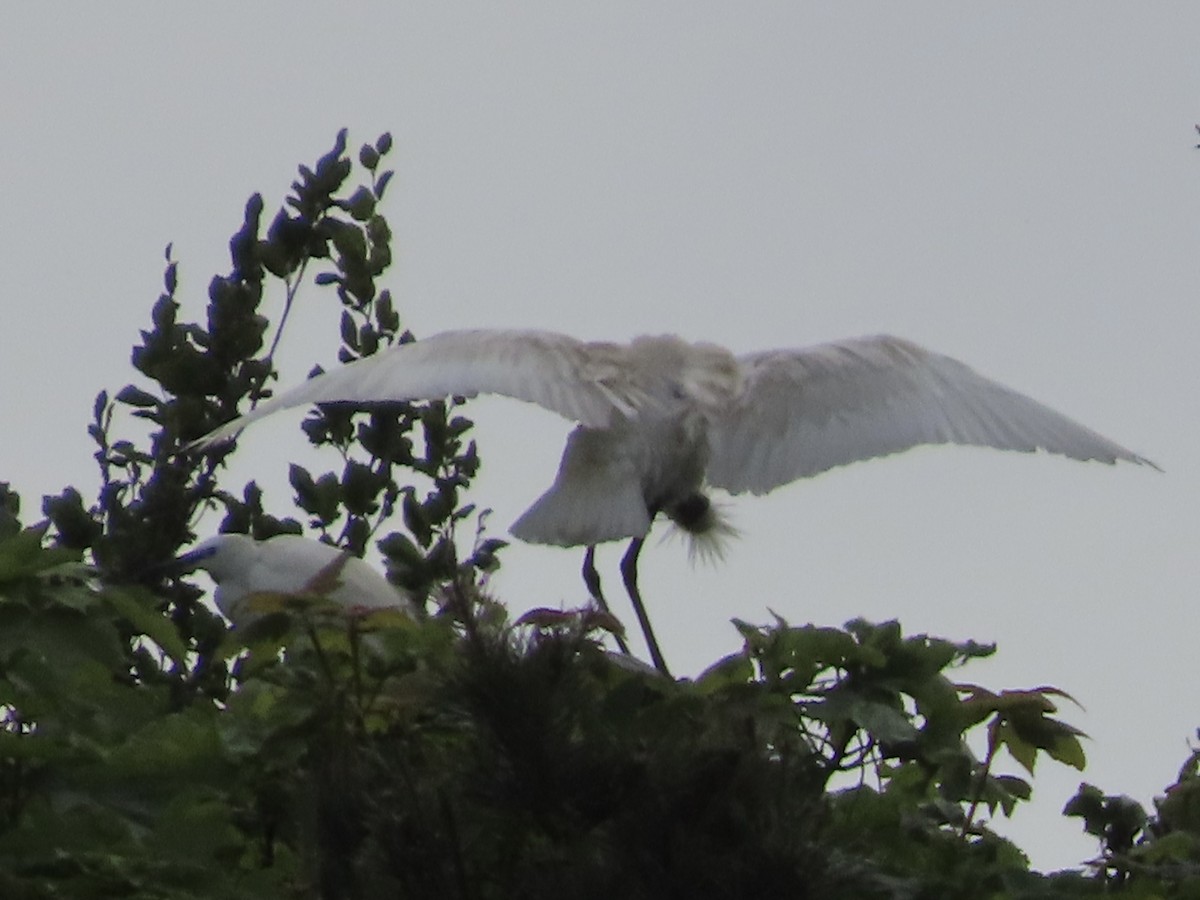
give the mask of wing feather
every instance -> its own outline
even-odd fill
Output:
[[[819,345],[811,348],[750,354],[739,359],[745,374],[745,389],[739,401],[721,415],[710,419],[711,457],[707,473],[709,483],[733,492],[764,493],[783,484],[852,462],[892,454],[922,444],[958,443],[1029,452],[1039,449],[1077,459],[1154,464],[1037,401],[982,376],[960,362],[895,337],[881,336]]]
[[[645,536],[652,523],[643,494],[638,461],[637,432],[626,429],[596,429],[577,428],[569,437],[554,484],[511,526],[510,533],[523,541],[564,546],[592,545],[613,540]]]
[[[617,417],[631,417],[648,398],[629,377],[623,362],[626,349],[614,344],[583,342],[565,335],[544,331],[465,330],[444,332],[425,339],[398,346],[321,374],[267,401],[193,443],[192,448],[201,449],[230,438],[251,423],[278,410],[324,402],[374,402],[431,400],[454,396],[472,397],[481,393],[496,394],[534,403],[576,422],[595,427],[605,427]]]

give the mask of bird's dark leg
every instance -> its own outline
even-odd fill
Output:
[[[639,537],[632,540],[623,558],[620,566],[625,586],[632,602],[644,635],[653,662],[656,668],[666,676],[671,677],[664,658],[658,645],[637,587],[637,561],[645,539]]]
[[[613,615],[601,591],[600,577],[594,563],[595,545],[589,545],[586,550],[582,572],[584,582],[591,596],[597,603],[602,611],[619,623]],[[621,652],[627,655],[632,655],[624,636],[620,633],[614,632],[613,636]]]

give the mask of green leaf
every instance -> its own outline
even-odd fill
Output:
[[[727,655],[711,665],[696,678],[696,686],[702,693],[711,693],[725,688],[731,685],[746,685],[754,679],[754,665],[749,655],[743,652]]]
[[[1086,766],[1086,754],[1079,739],[1072,733],[1064,730],[1046,749],[1049,755],[1055,760],[1075,768],[1080,771],[1084,770]]]
[[[173,622],[154,608],[154,598],[148,591],[138,588],[108,586],[101,594],[101,598],[119,615],[131,624],[136,632],[147,636],[178,664],[184,663],[189,652]]]
[[[19,533],[22,529],[20,518],[20,496],[15,492],[11,491],[8,482],[0,482],[0,540],[12,537]]]
[[[901,711],[888,704],[855,698],[850,707],[850,716],[875,739],[889,743],[900,743],[914,741],[917,737],[917,730],[908,717]]]
[[[116,396],[116,400],[130,406],[144,408],[158,406],[159,400],[155,396],[131,384],[125,386]]]
[[[201,778],[215,782],[228,773],[222,757],[214,717],[216,711],[209,707],[193,706],[182,712],[159,716],[128,736],[119,747],[107,757],[105,778],[130,778],[152,783],[178,779],[194,782]]]
[[[995,782],[1001,786],[1006,791],[1014,797],[1020,800],[1029,800],[1032,795],[1032,785],[1026,780],[1016,776],[1006,775],[1000,775],[994,777]]]
[[[289,481],[297,493],[296,501],[299,506],[314,517],[322,525],[327,525],[335,521],[340,515],[341,489],[338,479],[331,473],[325,473],[315,481],[307,470],[296,464],[290,464],[289,469]]]
[[[418,565],[424,561],[424,556],[408,537],[397,532],[393,532],[380,541],[378,545],[381,552],[390,560],[411,566]]]
[[[11,765],[9,761],[24,763],[52,763],[79,762],[88,760],[93,757],[65,741],[52,739],[44,734],[33,731],[20,733],[12,730],[0,730],[0,759]]]
[[[360,186],[342,206],[356,221],[365,222],[375,214],[376,199],[371,190]]]
[[[405,493],[402,502],[402,514],[405,525],[416,538],[418,543],[423,547],[428,548],[433,539],[433,531],[421,503],[417,501],[411,490]]]
[[[354,555],[344,550],[328,564],[313,576],[304,586],[302,593],[310,593],[322,597],[327,597],[336,591],[341,583],[341,574],[347,562]]]
[[[1084,782],[1079,787],[1075,795],[1069,799],[1062,811],[1063,815],[1069,817],[1081,817],[1085,819],[1085,829],[1092,834],[1103,834],[1103,825],[1099,823],[1104,809],[1104,796],[1102,791],[1095,786]]]
[[[348,311],[343,310],[340,321],[340,331],[342,341],[353,350],[358,351],[359,345],[357,330],[353,318]]]
[[[342,477],[342,499],[348,513],[352,515],[364,516],[373,514],[379,509],[378,495],[386,486],[386,477],[378,474],[368,465],[351,459],[346,465]]]
[[[68,487],[57,497],[44,496],[42,508],[58,533],[59,542],[65,547],[80,550],[93,546],[102,534],[102,527],[90,511],[84,508],[81,496],[76,489]]]
[[[25,529],[0,540],[0,585],[21,580],[69,561],[78,559],[79,553],[65,548],[46,548],[42,546],[46,525]]]
[[[311,507],[316,506],[316,483],[306,468],[294,463],[289,465],[289,482],[298,495],[298,503],[306,511],[311,511]]]
[[[344,265],[364,264],[367,257],[367,247],[366,238],[363,232],[359,227],[348,222],[331,219],[325,219],[324,224],[334,245],[342,256]],[[346,276],[353,274],[347,271]]]
[[[389,334],[397,331],[401,325],[399,315],[395,312],[390,291],[385,289],[379,293],[375,306],[376,323],[380,331]]]
[[[1021,738],[1009,722],[1002,722],[997,731],[997,746],[1004,746],[1016,761],[1032,775],[1036,764],[1037,753],[1039,748],[1035,745]]]

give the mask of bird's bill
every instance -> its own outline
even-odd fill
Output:
[[[210,546],[194,550],[153,566],[147,570],[148,574],[160,577],[167,577],[189,573],[200,567],[215,554],[217,548]]]

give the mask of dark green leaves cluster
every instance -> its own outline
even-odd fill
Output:
[[[73,550],[44,547],[42,529],[6,530],[0,536],[0,858],[0,896],[13,898],[75,896],[217,896],[222,878],[212,862],[235,858],[240,849],[231,813],[217,798],[230,772],[217,735],[218,709],[204,703],[177,710],[174,693],[164,681],[151,685],[134,679],[129,661],[131,633],[140,635],[134,651],[163,668],[180,667],[187,652],[170,621],[156,612],[141,588],[100,588]]]
[[[1021,853],[977,822],[965,827],[992,774],[965,746],[968,731],[1013,717],[1027,701],[996,702],[981,716],[978,688],[949,681],[952,670],[991,649],[903,634],[894,623],[851,622],[845,629],[740,625],[747,644],[693,682],[676,682],[603,651],[593,615],[534,615],[513,626],[499,604],[461,580],[450,588],[444,615],[420,622],[390,609],[353,617],[321,598],[338,576],[315,580],[310,596],[265,598],[257,623],[223,638],[216,655],[233,659],[237,688],[221,703],[180,703],[169,683],[138,680],[126,660],[129,634],[164,668],[179,664],[187,649],[136,588],[100,586],[70,550],[46,547],[39,531],[15,528],[0,537],[0,887],[3,896],[428,898],[587,897],[1037,897],[1097,895],[1106,882],[1074,874],[1043,878],[1029,872]],[[1176,880],[1198,840],[1189,801],[1194,764],[1164,802],[1154,843],[1124,848],[1128,884],[1163,884],[1167,853]],[[1087,794],[1087,826],[1114,839],[1108,820],[1123,814],[1121,804]]]
[[[393,142],[387,134],[358,150],[360,184],[342,131],[331,149],[311,167],[301,166],[287,198],[263,232],[264,203],[256,194],[246,205],[242,223],[229,242],[231,270],[210,280],[204,324],[184,317],[178,266],[168,248],[164,287],[130,360],[145,381],[97,397],[89,432],[96,444],[101,486],[94,502],[72,487],[43,504],[57,544],[89,553],[106,582],[160,586],[156,568],[194,538],[198,515],[214,507],[225,511],[221,528],[260,536],[313,528],[322,539],[363,555],[381,536],[396,580],[423,596],[460,573],[492,568],[501,542],[468,530],[471,552],[460,563],[456,530],[476,512],[459,497],[480,465],[467,420],[446,403],[384,404],[365,411],[333,406],[312,413],[302,426],[312,444],[332,451],[338,467],[318,474],[291,464],[288,477],[304,520],[273,514],[255,481],[232,489],[221,483],[222,464],[232,444],[199,454],[185,449],[188,443],[270,395],[275,378],[274,356],[295,303],[335,298],[342,311],[338,356],[345,362],[413,338],[404,331],[389,292],[376,286],[392,260],[391,229],[380,207],[392,173],[380,167]],[[136,673],[146,679],[172,678],[181,696],[199,691],[214,697],[225,696],[224,665],[214,654],[225,629],[187,583],[177,583],[157,592],[156,606],[170,617],[182,641],[195,652],[185,665],[166,673],[153,669]],[[120,437],[133,420],[149,430],[144,436]],[[267,311],[283,306],[274,325]],[[380,535],[385,524],[405,527]]]
[[[1200,891],[1200,749],[1194,749],[1180,770],[1176,781],[1167,788],[1164,795],[1155,799],[1156,814],[1150,816],[1140,803],[1125,795],[1108,795],[1094,785],[1083,783],[1063,811],[1064,815],[1081,818],[1086,832],[1099,839],[1101,854],[1092,863],[1096,878],[1114,889],[1120,888],[1138,896],[1147,895],[1152,890],[1158,891],[1157,896],[1195,897]]]

